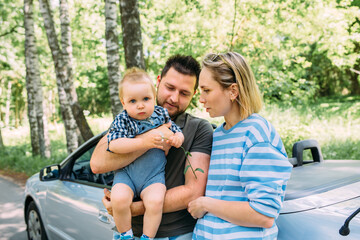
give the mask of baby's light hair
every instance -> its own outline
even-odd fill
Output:
[[[148,74],[142,69],[136,67],[132,67],[132,68],[127,69],[122,79],[119,83],[118,87],[119,91],[119,98],[122,99],[123,99],[123,86],[124,82],[129,82],[138,83],[140,82],[149,83],[152,89],[152,91],[154,95],[155,98],[156,96],[156,90],[154,85],[153,82]]]

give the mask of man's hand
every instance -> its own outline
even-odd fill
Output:
[[[104,190],[104,197],[102,198],[102,202],[106,209],[109,214],[113,216],[112,206],[111,201],[111,193],[106,187]]]
[[[102,198],[102,202],[106,209],[109,214],[113,216],[113,212],[111,200],[111,193],[106,187],[104,190],[104,197]],[[139,202],[133,202],[131,205],[131,210],[133,218],[135,216],[143,215],[145,211],[145,209],[142,201],[137,201]]]

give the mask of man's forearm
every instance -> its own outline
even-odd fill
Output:
[[[204,173],[197,172],[197,180],[191,171],[187,171],[185,178],[185,184],[177,187],[172,188],[166,191],[163,209],[163,213],[173,212],[181,210],[186,209],[190,201],[204,195],[205,191],[210,158],[211,157],[207,154],[195,152],[196,153],[192,153],[191,152],[192,156],[190,160],[192,163],[194,168],[200,168],[204,170]],[[142,201],[132,202],[131,208],[132,216],[144,215],[145,209],[144,205]]]
[[[130,209],[131,207],[131,213],[133,217],[141,215],[144,215],[145,211],[145,207],[143,203],[143,201],[137,201],[132,203]]]
[[[108,144],[107,141],[107,134],[102,138],[101,138],[94,150],[90,161],[90,165],[92,170],[94,174],[104,173],[122,168],[128,165],[147,151],[148,149],[136,151],[130,153],[124,154],[117,154],[107,151]],[[141,138],[148,134],[152,134],[152,133],[161,131],[167,139],[174,134],[168,129],[167,124],[162,124],[159,128],[151,130],[147,132],[140,135],[136,136],[136,138]],[[166,146],[165,142],[163,146],[166,153],[170,146]]]
[[[210,158],[208,154],[197,152],[192,152],[191,155],[190,160],[194,169],[199,168],[203,169],[205,173],[196,172],[197,176],[197,180],[191,170],[187,171],[185,178],[185,184],[183,185],[168,189],[165,195],[165,198],[163,210],[164,213],[177,211],[182,210],[187,208],[189,202],[199,197],[204,195],[205,191],[206,184]]]
[[[203,196],[203,193],[195,194],[197,193],[193,194],[191,193],[192,189],[193,188],[183,185],[167,190],[165,197],[165,199],[163,209],[163,213],[175,212],[176,211],[182,210],[187,208],[189,202],[192,200],[196,199],[198,197]],[[131,205],[131,212],[133,217],[141,215],[144,215],[145,211],[145,207],[143,203],[143,201],[136,201],[138,202],[133,202]]]
[[[147,151],[138,151],[126,154],[118,154],[112,153],[107,151],[107,135],[105,135],[98,143],[94,150],[90,161],[90,165],[92,170],[95,174],[103,173],[116,170],[125,167],[131,163],[137,158]]]

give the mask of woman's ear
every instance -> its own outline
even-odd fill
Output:
[[[232,83],[234,84],[231,84],[229,88],[230,88],[230,97],[233,102],[238,96],[239,94],[239,89],[237,84],[236,83]]]

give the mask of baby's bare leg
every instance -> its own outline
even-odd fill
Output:
[[[141,193],[141,197],[143,201],[145,208],[144,221],[143,230],[143,234],[144,234],[151,238],[154,238],[156,234],[161,221],[162,215],[163,206],[166,189],[165,185],[160,183],[154,183],[144,189]]]
[[[121,183],[117,183],[112,187],[111,196],[111,200],[113,211],[113,215],[115,223],[117,230],[121,233],[125,232],[131,229],[131,213],[130,206],[132,202],[134,194],[132,190],[128,185]]]

